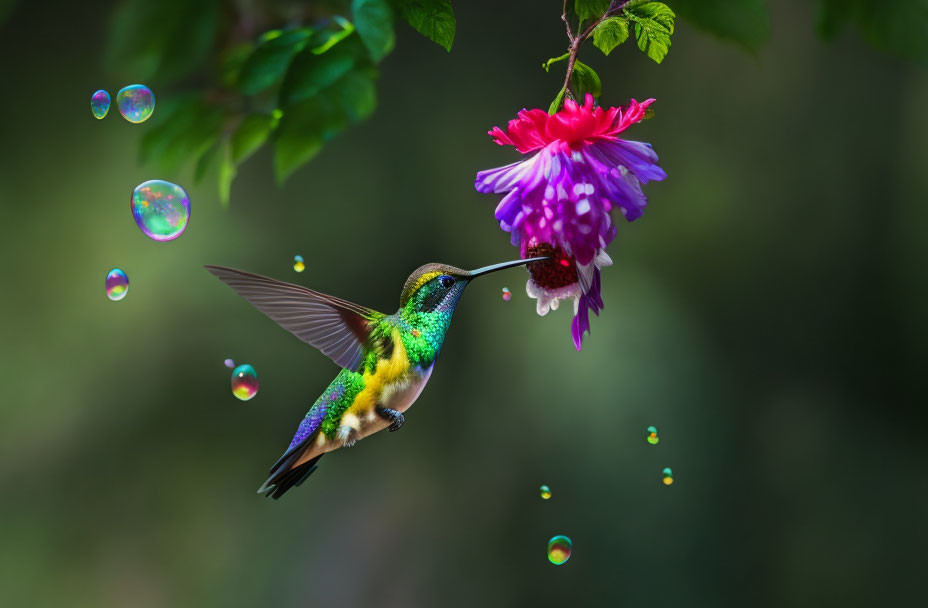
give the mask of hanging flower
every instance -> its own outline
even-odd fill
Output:
[[[489,133],[499,145],[513,145],[520,153],[532,155],[511,165],[479,172],[474,185],[479,192],[505,194],[496,209],[495,216],[503,230],[511,233],[512,244],[519,246],[522,257],[545,255],[552,259],[528,266],[530,276],[526,288],[529,296],[537,299],[537,314],[544,315],[564,299],[574,299],[573,338],[576,349],[581,349],[583,334],[589,332],[589,311],[599,314],[603,307],[601,292],[601,268],[613,264],[604,250],[618,232],[610,213],[616,206],[629,222],[641,216],[647,202],[640,185],[651,180],[663,180],[667,175],[657,164],[657,157],[649,144],[621,139],[616,136],[633,124],[641,121],[653,98],[640,103],[632,99],[627,107],[606,109],[594,106],[593,98],[588,93],[583,106],[567,99],[562,110],[553,115],[539,109],[520,111],[517,119],[510,121],[506,130],[495,127]]]

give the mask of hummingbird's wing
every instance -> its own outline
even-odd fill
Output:
[[[296,285],[227,267],[207,265],[206,269],[232,288],[253,305],[299,339],[317,348],[341,367],[354,371],[359,367],[370,338],[370,329],[386,315],[365,307]]]

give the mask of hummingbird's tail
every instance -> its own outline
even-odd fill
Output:
[[[259,489],[257,493],[262,493],[267,497],[278,499],[291,488],[299,485],[315,471],[323,454],[317,456],[306,462],[296,466],[292,466],[302,455],[302,449],[284,455],[271,469],[269,477]]]

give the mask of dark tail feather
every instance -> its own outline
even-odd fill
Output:
[[[259,489],[257,493],[264,493],[266,497],[270,497],[276,500],[286,493],[291,488],[301,484],[315,471],[323,454],[320,455],[300,465],[293,468],[286,468],[286,465],[278,469],[277,473],[271,475]]]

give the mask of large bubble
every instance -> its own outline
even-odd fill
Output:
[[[155,105],[155,97],[151,89],[144,85],[137,84],[125,87],[118,92],[116,97],[116,101],[120,114],[128,121],[134,123],[140,123],[145,121],[152,115]]]
[[[157,241],[167,241],[175,239],[182,234],[188,223],[190,212],[190,201],[185,191],[178,185],[162,180],[149,180],[136,187],[132,194],[130,205],[136,223],[145,235]]]

